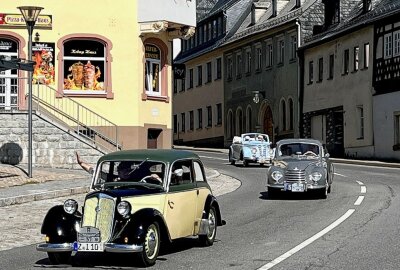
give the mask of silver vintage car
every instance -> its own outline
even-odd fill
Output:
[[[240,136],[234,136],[232,144],[229,149],[229,162],[233,165],[238,161],[242,161],[244,166],[248,166],[249,163],[255,163],[271,165],[271,160],[272,152],[270,147],[271,143],[267,134],[257,133],[245,133]]]
[[[305,192],[314,191],[321,198],[327,198],[327,194],[330,193],[334,172],[334,167],[329,158],[329,155],[324,148],[320,141],[311,139],[285,139],[277,142],[274,152],[274,156],[272,164],[268,170],[266,187],[270,198],[276,196],[278,192],[282,191],[289,192]]]

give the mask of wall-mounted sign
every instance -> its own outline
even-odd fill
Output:
[[[7,53],[17,53],[17,43],[15,41],[8,39],[4,38],[0,38],[0,52]]]
[[[54,57],[55,43],[33,42],[32,45],[32,56],[35,63],[33,75],[33,83],[37,83],[49,85],[53,85],[55,81],[55,62]]]
[[[26,24],[22,14],[8,14],[0,13],[0,27],[4,26],[15,27],[26,27]],[[36,21],[35,28],[51,28],[52,26],[52,16],[50,15],[39,15],[39,16]]]
[[[173,68],[174,79],[185,79],[185,64],[175,64],[174,63]]]

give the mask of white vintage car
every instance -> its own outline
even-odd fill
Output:
[[[258,163],[262,165],[265,164],[270,165],[271,163],[272,151],[270,145],[271,145],[268,134],[256,133],[245,133],[240,136],[234,136],[232,144],[229,149],[229,162],[233,165],[238,161],[242,161],[244,166],[248,166],[249,163]]]

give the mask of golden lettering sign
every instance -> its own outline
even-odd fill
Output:
[[[26,25],[25,21],[22,15],[23,14],[0,14],[0,26],[21,26],[25,27]],[[38,27],[42,27],[51,28],[52,26],[52,16],[50,15],[39,15],[38,19],[36,21],[35,26]]]

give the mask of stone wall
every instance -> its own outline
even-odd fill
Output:
[[[81,168],[76,162],[75,152],[78,151],[82,159],[88,163],[93,165],[104,152],[95,148],[93,144],[58,124],[43,116],[33,114],[32,121],[32,134],[33,139],[32,148],[32,167],[38,167],[76,169]],[[0,115],[0,162],[15,165],[27,166],[28,162],[28,149],[29,145],[28,132],[28,114],[25,112],[12,112],[8,113],[2,112]]]

